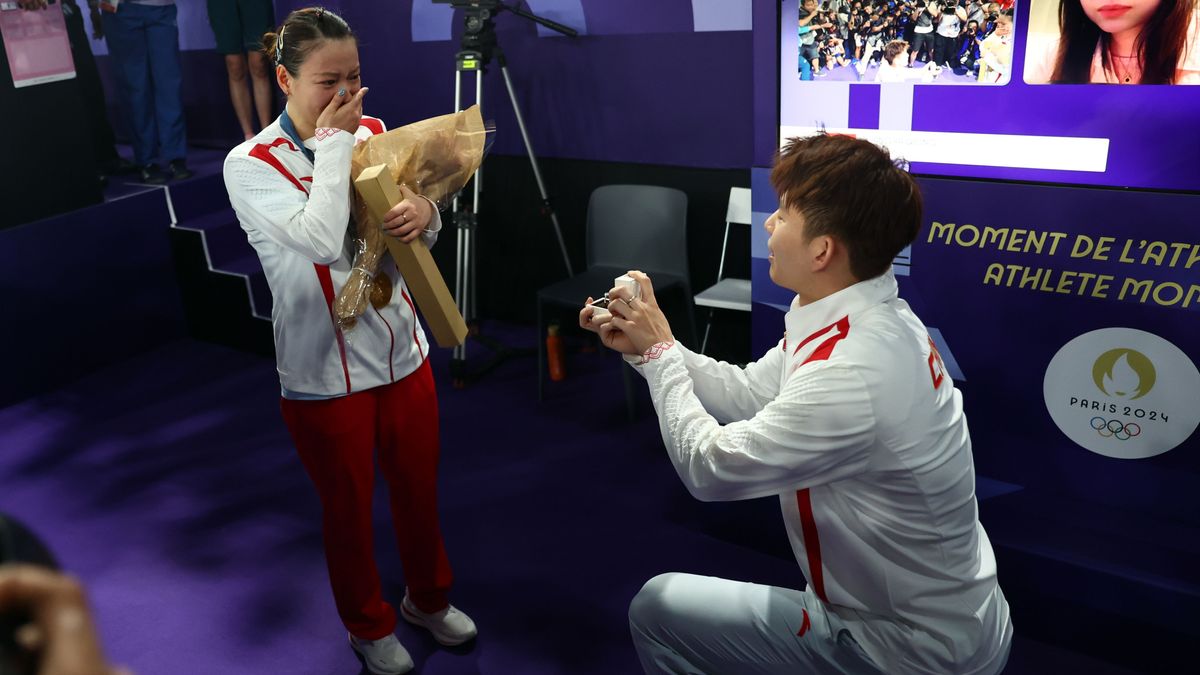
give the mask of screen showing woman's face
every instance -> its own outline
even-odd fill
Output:
[[[1086,15],[1102,30],[1109,34],[1120,33],[1139,28],[1147,23],[1159,5],[1161,0],[1081,0],[1082,7]]]

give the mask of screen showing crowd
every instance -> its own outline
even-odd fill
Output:
[[[800,79],[861,82],[909,82],[947,84],[1006,84],[1010,79],[1014,40],[1014,0],[987,2],[976,0],[803,0],[799,5],[797,28],[799,50],[797,71]]]

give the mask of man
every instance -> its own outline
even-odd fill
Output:
[[[890,261],[916,237],[923,217],[918,184],[881,149],[865,140],[823,134],[789,141],[771,175],[781,206],[767,221],[771,280],[797,293],[785,320],[787,330],[776,348],[743,369],[696,354],[675,342],[645,274],[631,273],[640,283],[640,298],[623,288],[610,291],[609,318],[594,320],[591,306],[580,312],[580,325],[599,333],[607,346],[621,352],[647,380],[668,454],[689,491],[702,501],[737,500],[778,494],[793,551],[809,585],[802,591],[682,574],[664,574],[649,581],[630,605],[630,626],[643,668],[650,673],[955,673],[960,675],[1000,673],[1006,661],[1012,634],[1008,605],[998,585],[992,547],[978,520],[970,440],[959,395],[922,323],[898,296]]]
[[[812,80],[814,69],[819,71],[817,39],[816,29],[820,26],[820,18],[817,12],[817,0],[803,0],[799,12],[798,25],[799,57],[799,69],[801,73],[801,80]]]
[[[186,133],[182,96],[182,81],[175,0],[122,0],[114,9],[111,4],[101,2],[103,30],[113,62],[118,88],[128,111],[135,161],[139,166],[142,183],[163,184],[170,179],[182,180],[192,176],[193,172],[186,166]],[[159,162],[166,162],[165,173]]]

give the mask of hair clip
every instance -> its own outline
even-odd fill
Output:
[[[286,28],[286,24],[280,31],[276,41],[275,58],[276,64],[278,65],[282,63],[283,39]]]

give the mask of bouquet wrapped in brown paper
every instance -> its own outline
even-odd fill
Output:
[[[356,180],[365,168],[385,163],[397,185],[403,185],[445,208],[456,193],[462,189],[482,162],[487,132],[477,105],[460,112],[428,119],[373,136],[354,148],[352,159],[351,180]],[[335,312],[343,328],[351,328],[370,303],[377,305],[386,304],[391,295],[390,279],[385,275],[377,275],[381,258],[386,250],[383,232],[378,225],[370,225],[365,203],[356,192],[354,201],[355,253],[353,269],[335,302]]]

